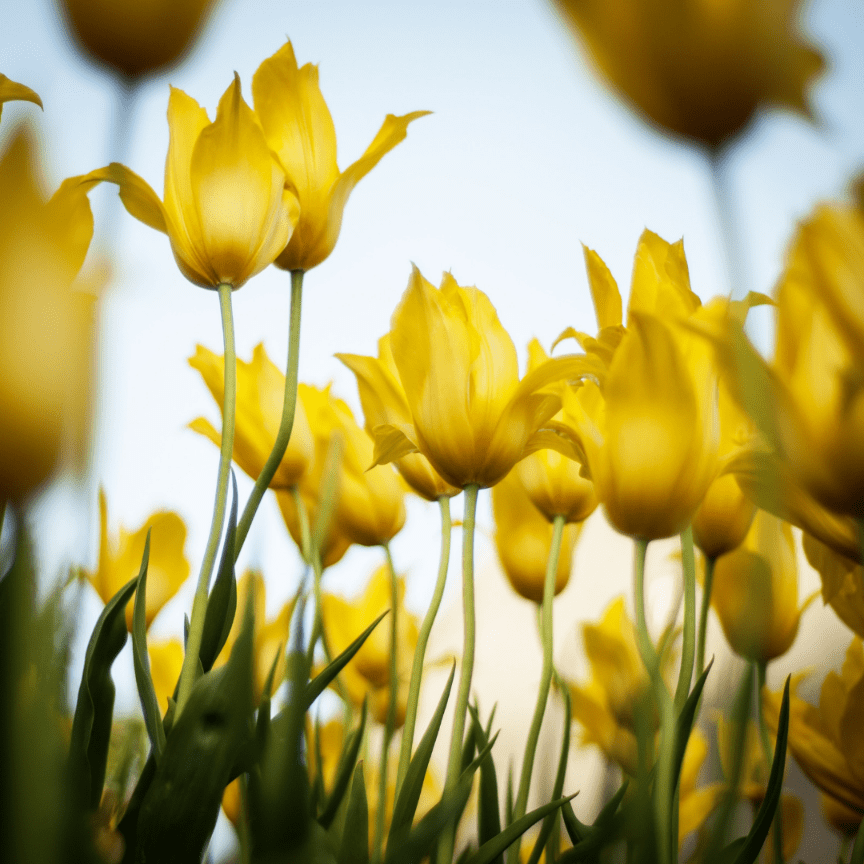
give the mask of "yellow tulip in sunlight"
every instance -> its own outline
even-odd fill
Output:
[[[237,383],[236,414],[233,459],[252,479],[257,479],[273,447],[280,424],[285,383],[285,375],[272,363],[261,342],[254,350],[251,362],[237,359]],[[314,444],[302,401],[298,400],[289,444],[270,484],[272,489],[289,489],[300,481],[314,455]],[[224,358],[198,344],[195,355],[189,358],[189,364],[199,371],[214,399],[221,408],[224,395]],[[204,435],[217,445],[221,446],[221,434],[205,418],[197,418],[189,424],[191,429]]]
[[[159,706],[163,713],[168,710],[168,699],[172,697],[181,672],[184,653],[182,644],[179,639],[173,638],[167,640],[153,641],[148,644],[148,652],[150,664],[150,673]]]
[[[10,79],[5,75],[0,72],[0,117],[2,113],[3,104],[9,101],[27,101],[37,105],[41,108],[43,107],[40,97],[35,91],[25,85],[21,84]]]
[[[331,653],[335,657],[343,651],[382,613],[391,607],[391,591],[389,570],[385,565],[374,572],[360,597],[351,602],[337,595],[326,593],[322,595],[321,614]],[[360,706],[368,693],[370,713],[380,723],[385,723],[389,702],[391,685],[390,662],[390,631],[385,619],[375,629],[343,671],[341,677],[350,698],[356,706]],[[408,687],[413,657],[418,635],[418,620],[404,608],[405,581],[401,576],[398,580],[399,606],[397,620],[398,667],[396,727],[401,726],[404,721]]]
[[[89,174],[88,180],[113,182],[119,186],[120,196],[128,212],[148,226],[168,235],[179,270],[194,284],[210,289],[226,283],[236,289],[272,263],[289,239],[300,212],[296,196],[285,187],[286,174],[266,142],[258,120],[242,97],[237,75],[220,100],[215,121],[211,124],[206,113],[190,95],[172,87],[168,110],[170,137],[166,163],[164,204],[144,179],[117,162]]]
[[[519,381],[516,350],[487,296],[474,287],[460,287],[451,274],[445,273],[438,291],[414,268],[407,288],[391,319],[390,343],[394,361],[411,413],[411,422],[382,423],[375,428],[375,464],[394,461],[410,453],[421,452],[446,481],[460,488],[473,484],[486,488],[500,481],[520,459],[539,448],[556,444],[557,436],[541,429],[560,409],[560,397],[541,391],[553,382],[603,370],[594,358],[567,356],[548,361]]]
[[[106,604],[122,587],[139,572],[148,531],[151,532],[149,563],[147,581],[145,623],[148,628],[160,610],[177,592],[189,575],[191,565],[185,555],[186,527],[183,521],[175,512],[160,511],[150,516],[140,528],[131,532],[120,526],[118,536],[110,537],[106,495],[100,488],[99,502],[100,510],[100,547],[97,571],[84,571],[85,576]],[[132,630],[133,603],[131,599],[126,609],[127,629]]]
[[[749,721],[745,734],[741,768],[741,794],[750,803],[754,817],[765,797],[770,768],[759,740],[759,732],[755,721]],[[802,840],[804,831],[804,805],[796,795],[783,793],[781,799],[781,820],[783,836],[783,861],[792,860]],[[718,748],[723,774],[728,780],[732,775],[733,761],[733,727],[722,715],[717,715]],[[772,838],[770,834],[763,847],[768,862],[774,862],[774,851]],[[776,742],[772,737],[771,746],[776,746]]]
[[[820,790],[854,812],[864,815],[864,738],[861,734],[861,720],[864,710],[864,649],[860,638],[855,637],[849,647],[840,673],[832,671],[828,673],[822,685],[818,708],[797,697],[795,691],[802,676],[793,677],[790,711],[788,747],[802,770]],[[782,694],[764,690],[762,695],[767,722],[776,734]]]
[[[749,0],[674,0],[556,0],[556,4],[588,50],[599,71],[623,98],[657,128],[713,147],[744,130],[758,108],[777,105],[811,116],[805,93],[824,64],[820,54],[804,43],[797,29],[801,0],[771,0],[754,3]]]
[[[336,136],[331,116],[318,85],[318,68],[309,63],[299,68],[290,41],[260,65],[253,78],[254,106],[269,145],[278,156],[286,172],[288,184],[299,200],[300,215],[295,232],[276,261],[276,265],[286,270],[308,270],[318,265],[330,255],[339,237],[345,205],[356,184],[375,167],[384,155],[406,138],[408,124],[430,112],[421,111],[401,116],[388,115],[378,133],[363,155],[343,172],[338,171]]]
[[[260,702],[268,676],[276,663],[271,693],[275,693],[285,678],[286,670],[286,654],[294,605],[293,597],[284,604],[274,619],[267,620],[266,611],[266,586],[262,573],[250,569],[237,582],[237,611],[225,644],[214,665],[218,666],[226,663],[242,627],[243,616],[250,590],[254,587],[253,675],[253,691],[256,704]]]
[[[592,482],[581,475],[581,467],[579,463],[555,450],[541,449],[527,456],[516,465],[513,471],[533,504],[551,522],[557,516],[563,516],[568,523],[582,523],[596,508],[598,503]],[[562,401],[562,411],[553,418],[565,422],[574,402],[576,411],[598,411],[602,403],[596,388],[580,388],[573,392],[566,382],[561,381],[549,386],[548,391],[556,393]],[[528,346],[529,359],[528,372],[532,372],[548,361],[548,357],[536,338]]]
[[[801,614],[814,597],[808,598],[799,608],[798,595],[798,580],[795,545],[791,525],[760,509],[754,518],[744,542],[735,550],[718,558],[715,564],[711,601],[730,646],[742,657],[764,663],[779,657],[790,648],[797,634]]]
[[[511,585],[519,595],[538,604],[542,603],[546,568],[553,536],[553,527],[542,513],[532,503],[515,470],[492,488],[492,504],[495,523],[495,543],[501,565]],[[555,584],[555,594],[560,593],[567,585],[570,577],[574,550],[583,526],[581,522],[564,526]]]
[[[392,356],[389,333],[378,340],[379,358],[348,354],[335,354],[356,375],[359,394],[364,413],[366,432],[374,438],[374,429],[384,424],[398,426],[411,423],[411,411]],[[420,453],[411,453],[393,461],[395,466],[404,479],[415,492],[428,500],[433,501],[443,496],[451,497],[459,493],[460,489],[444,481],[431,465],[426,457]]]
[[[74,35],[85,52],[98,61],[114,68],[125,76],[134,77],[162,70],[174,65],[186,55],[214,0],[61,0],[60,5]]]
[[[805,533],[803,537],[803,548],[808,561],[820,575],[822,584],[822,598],[825,603],[830,605],[841,620],[859,637],[864,637],[864,567],[855,561],[839,553],[810,535]]]
[[[39,192],[39,169],[29,132],[18,131],[0,159],[0,295],[0,500],[21,499],[46,480],[55,468],[65,446],[67,455],[79,460],[89,432],[90,395],[94,377],[94,296],[73,286],[84,261],[93,233],[93,221],[86,191],[78,176],[65,180],[47,203]]]

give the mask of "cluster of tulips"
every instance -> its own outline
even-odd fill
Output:
[[[335,249],[350,192],[427,112],[387,117],[366,152],[343,172],[337,167],[335,130],[312,65],[299,66],[290,41],[259,66],[248,105],[235,74],[212,120],[190,95],[171,89],[164,195],[119,162],[67,180],[45,202],[30,134],[15,131],[0,158],[0,506],[14,515],[9,568],[0,582],[2,852],[15,861],[198,862],[204,859],[221,808],[236,828],[241,862],[548,862],[676,862],[684,849],[698,862],[791,861],[803,837],[803,805],[782,789],[788,749],[821,793],[825,817],[844,839],[840,861],[864,861],[864,714],[864,576],[861,535],[864,495],[864,200],[820,206],[797,230],[775,294],[701,298],[692,290],[683,246],[645,230],[637,245],[628,302],[597,252],[584,248],[598,332],[567,327],[549,347],[532,340],[525,371],[488,295],[445,272],[437,288],[415,267],[375,356],[336,355],[356,375],[363,425],[331,390],[297,382],[303,282]],[[190,360],[221,409],[221,429],[202,417],[189,425],[220,448],[214,511],[182,641],[148,639],[150,623],[190,575],[183,519],[158,511],[136,530],[114,529],[103,492],[96,569],[73,567],[70,583],[89,581],[106,604],[90,637],[74,709],[67,709],[66,670],[71,630],[60,586],[40,602],[26,515],[34,494],[86,449],[100,268],[85,264],[94,226],[87,193],[99,183],[115,184],[127,213],[167,236],[181,275],[218,296],[224,337],[221,355],[199,344]],[[822,61],[795,37],[789,3],[665,4],[656,0],[603,3],[558,2],[607,78],[652,122],[706,150],[716,163],[765,102],[806,110],[805,88]],[[476,622],[474,582],[474,533],[478,494],[491,489],[499,564],[516,592],[536,605],[543,660],[539,689],[519,768],[504,785],[496,768],[495,717],[471,701]],[[634,542],[633,620],[620,597],[583,634],[592,680],[572,681],[553,656],[553,600],[567,583],[583,523],[599,506],[614,529]],[[766,666],[791,648],[807,601],[799,603],[794,525],[822,582],[824,599],[855,634],[841,671],[827,674],[818,708],[797,697],[797,678],[776,694],[765,689]],[[69,0],[68,17],[87,49],[129,81],[171,63],[183,52],[208,4],[192,3],[162,32],[117,20]],[[259,345],[248,362],[235,357],[232,294],[272,264],[290,273],[289,349],[284,373]],[[271,488],[300,555],[301,587],[274,618],[267,619],[262,573],[235,574],[235,564],[262,499]],[[461,494],[463,648],[424,730],[416,727],[427,648],[449,573],[452,498]],[[408,492],[439,505],[441,560],[430,604],[421,621],[408,610],[388,545],[405,524]],[[748,662],[733,703],[715,725],[723,779],[698,782],[709,744],[700,710],[706,678],[706,627],[712,605],[731,648]],[[680,535],[684,610],[655,641],[645,618],[644,565],[649,542]],[[566,776],[573,723],[584,745],[597,745],[625,779],[591,825],[575,817],[571,794],[600,778]],[[528,810],[540,734],[553,686],[564,706],[564,731],[549,801]],[[353,602],[324,590],[325,573],[355,544],[383,549],[383,563]],[[130,635],[143,722],[115,717],[112,666]],[[755,349],[744,332],[748,311],[759,304],[774,308],[777,340],[770,362]],[[453,718],[443,777],[429,765],[447,709]],[[0,74],[0,101],[41,101],[35,91]],[[312,708],[328,687],[341,707],[328,719]],[[232,463],[255,482],[247,502],[240,503]],[[742,835],[738,804],[753,805]]]

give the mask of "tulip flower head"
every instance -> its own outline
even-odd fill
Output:
[[[860,637],[864,636],[864,567],[856,561],[838,552],[806,532],[803,537],[803,548],[808,561],[821,577],[823,602],[830,605],[840,619],[856,634]]]
[[[100,546],[98,566],[95,571],[84,571],[85,576],[105,604],[131,579],[139,573],[148,531],[151,537],[147,582],[145,623],[148,628],[160,610],[177,592],[189,575],[191,565],[185,555],[186,527],[183,521],[175,512],[161,511],[150,516],[140,528],[131,532],[121,526],[117,538],[112,538],[109,531],[107,501],[104,491],[100,489],[99,499],[100,515]],[[132,631],[133,601],[129,600],[126,610],[127,628]]]
[[[409,123],[431,112],[421,111],[401,116],[388,115],[378,133],[363,155],[343,172],[339,171],[336,159],[336,133],[331,116],[318,85],[318,68],[309,63],[299,68],[290,41],[275,54],[260,65],[253,78],[254,105],[269,145],[277,155],[286,172],[287,181],[299,200],[300,214],[296,229],[275,262],[281,269],[306,271],[318,265],[330,255],[339,237],[345,205],[356,184],[377,165],[384,155],[405,139]]]
[[[251,362],[237,360],[237,395],[233,460],[253,479],[257,479],[274,445],[281,420],[285,375],[272,363],[261,343],[254,349]],[[302,400],[298,400],[289,444],[270,484],[272,489],[289,489],[298,483],[314,457],[314,443]],[[224,362],[222,357],[198,344],[195,355],[189,358],[189,364],[199,371],[214,399],[221,408],[224,394]],[[213,441],[217,446],[221,446],[221,435],[206,419],[198,417],[190,423],[190,428]]]
[[[168,235],[178,268],[192,283],[212,290],[225,283],[236,289],[271,264],[288,241],[299,216],[298,198],[285,187],[286,174],[267,144],[257,118],[242,97],[237,75],[220,100],[215,121],[211,123],[204,108],[182,91],[172,87],[168,110],[170,137],[166,164],[164,203],[142,178],[118,162],[90,173],[88,180],[113,182],[119,186],[120,197],[129,213],[149,226]]]

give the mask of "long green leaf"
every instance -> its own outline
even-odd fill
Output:
[[[713,657],[697,680],[682,709],[676,724],[676,732],[675,751],[673,759],[674,777],[679,778],[688,741],[695,720],[701,697],[708,675],[713,665]]]
[[[455,661],[432,718],[409,764],[399,796],[394,806],[387,843],[389,850],[392,838],[411,826],[416,812],[429,763],[449,697],[455,673]]]
[[[362,759],[355,766],[351,791],[349,797],[338,860],[338,864],[369,864],[369,822],[368,809]]]
[[[367,702],[364,698],[359,725],[349,737],[338,764],[332,789],[326,805],[318,820],[319,824],[325,829],[329,828],[342,802],[352,777],[365,730],[367,719]],[[320,774],[321,760],[318,764]]]
[[[115,689],[110,668],[127,641],[125,607],[137,587],[137,578],[132,578],[106,605],[96,623],[88,644],[72,728],[69,756],[70,766],[81,796],[89,809],[97,809],[101,800],[106,769],[115,694]]]
[[[478,793],[478,842],[480,846],[501,832],[501,825],[497,776],[493,757],[490,752],[484,759],[480,766],[480,775]],[[489,736],[491,729],[491,715],[489,724],[485,730],[480,723],[479,714],[475,707],[469,706],[472,716],[472,721],[476,724],[475,734],[481,748],[485,748],[488,744]],[[503,857],[503,852],[492,864],[501,864]]]
[[[145,720],[145,724],[157,764],[165,748],[166,738],[157,698],[152,680],[146,641],[146,585],[149,562],[150,544],[150,531],[148,531],[138,577],[134,604],[132,637],[133,641],[133,661],[135,678]]]
[[[345,666],[352,659],[375,628],[390,610],[386,610],[337,657],[320,673],[305,686],[305,705],[304,710],[308,709]]]

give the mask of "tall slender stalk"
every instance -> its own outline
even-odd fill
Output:
[[[729,150],[716,147],[708,151],[711,173],[712,186],[718,220],[720,225],[721,242],[730,286],[730,295],[734,298],[742,298],[747,295],[744,269],[739,250],[739,240],[737,236],[735,215],[733,208],[728,176],[729,160]]]
[[[541,634],[543,653],[543,662],[537,700],[525,747],[519,785],[513,813],[514,822],[525,815],[537,745],[548,698],[553,670],[553,604],[558,563],[565,522],[564,516],[558,515],[553,522],[553,533],[544,581]],[[509,847],[506,860],[512,864],[519,860],[520,838]]]
[[[297,394],[302,294],[304,271],[296,270],[291,272],[291,298],[288,351],[283,402],[282,415],[273,448],[255,484],[238,523],[235,542],[235,560],[239,555],[261,501],[284,455],[290,440],[295,415]]]
[[[696,611],[695,562],[692,529],[689,525],[681,535],[684,597],[684,611],[681,664],[674,700],[674,707],[676,716],[680,713],[689,694],[692,678],[696,640]]]
[[[762,692],[766,683],[766,663],[756,661],[754,665],[756,673],[756,710],[760,739],[764,757],[769,770],[773,760],[773,752],[765,719],[762,702]],[[775,812],[772,829],[774,848],[774,861],[778,864],[783,864],[782,823],[782,800]]]
[[[385,817],[386,813],[386,800],[389,751],[394,731],[398,697],[398,582],[389,545],[384,542],[383,547],[385,552],[390,578],[391,593],[390,628],[390,676],[388,708],[383,737],[379,768],[379,776],[378,799],[372,858],[373,864],[381,860]]]
[[[479,487],[473,484],[465,487],[464,496],[462,559],[463,603],[463,652],[460,673],[460,680],[455,706],[445,787],[445,794],[452,793],[460,777],[461,761],[465,722],[473,673],[475,644],[474,572],[474,538],[476,509]],[[456,823],[451,823],[443,829],[439,846],[438,860],[449,864],[453,857],[455,841]]]
[[[449,497],[443,496],[438,499],[441,516],[441,542],[438,574],[431,601],[421,626],[419,633],[413,661],[407,701],[405,722],[402,729],[402,734],[395,795],[397,800],[411,758],[425,654],[429,636],[440,606],[446,583],[449,564],[452,526]]]
[[[192,606],[189,634],[179,682],[175,721],[180,715],[189,697],[196,675],[204,626],[210,581],[224,521],[234,437],[236,390],[236,354],[230,284],[223,283],[218,287],[223,333],[224,359],[224,390],[222,412],[223,420],[219,464],[214,507],[209,536],[200,571]]]
[[[714,557],[706,556],[705,563],[705,572],[699,617],[697,651],[696,658],[696,675],[701,675],[705,667],[705,653],[707,633],[707,623],[712,591],[714,571],[716,561]]]

